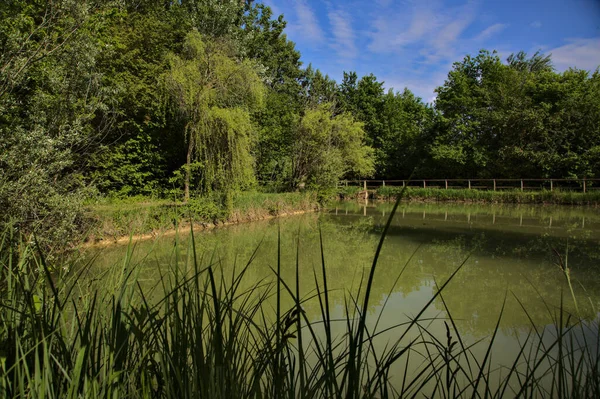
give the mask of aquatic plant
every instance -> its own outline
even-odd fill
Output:
[[[600,338],[598,321],[584,321],[560,308],[547,307],[555,326],[539,327],[531,319],[531,328],[512,362],[501,369],[492,366],[493,350],[504,308],[500,311],[496,327],[488,339],[470,344],[462,337],[443,295],[445,288],[461,270],[462,265],[436,287],[435,293],[415,316],[384,329],[368,313],[372,286],[379,258],[398,200],[383,230],[371,267],[364,275],[359,290],[346,296],[343,319],[333,317],[326,263],[327,250],[321,239],[321,266],[313,271],[314,287],[300,287],[300,243],[296,247],[295,281],[283,281],[282,274],[281,238],[273,269],[274,281],[245,282],[256,253],[242,265],[235,265],[231,274],[226,273],[217,257],[197,251],[193,237],[186,245],[175,239],[170,264],[151,288],[143,287],[140,274],[147,257],[134,262],[135,246],[131,243],[119,267],[96,271],[93,258],[83,264],[73,264],[74,260],[47,259],[35,243],[23,242],[6,230],[0,240],[0,299],[0,394],[4,397],[57,397],[256,398],[273,397],[303,398],[480,397],[600,397]],[[428,318],[423,315],[435,299],[443,302],[448,318]],[[303,307],[311,301],[316,301],[321,312],[318,320],[309,318]],[[380,351],[375,343],[391,331],[395,336]],[[432,324],[444,324],[445,336],[433,334]],[[285,307],[284,296],[292,297],[292,306]],[[397,283],[410,261],[398,272]],[[527,305],[519,302],[527,315]],[[366,323],[370,316],[376,323]]]

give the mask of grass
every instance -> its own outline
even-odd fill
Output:
[[[560,308],[547,307],[555,325],[543,328],[533,324],[513,362],[500,369],[492,368],[493,349],[503,311],[489,340],[469,345],[461,335],[443,298],[444,289],[461,270],[460,265],[448,279],[439,283],[433,296],[415,316],[385,330],[378,329],[379,319],[367,324],[371,287],[382,247],[398,200],[385,226],[371,265],[358,291],[346,297],[344,318],[334,320],[325,259],[326,250],[321,243],[321,265],[314,270],[314,287],[299,286],[300,244],[297,249],[295,282],[281,279],[282,259],[279,252],[273,263],[274,282],[245,282],[245,276],[252,264],[254,255],[227,275],[216,258],[196,252],[193,236],[185,248],[176,239],[169,267],[164,269],[154,288],[143,287],[138,277],[144,261],[134,264],[131,245],[120,266],[95,275],[93,261],[75,269],[63,261],[51,265],[33,243],[24,243],[7,230],[0,240],[1,285],[0,290],[0,396],[22,398],[85,398],[89,397],[150,398],[279,398],[500,397],[600,397],[600,338],[598,322],[584,322]],[[437,298],[445,304],[448,319],[427,319],[422,315]],[[319,302],[320,321],[310,320],[302,308],[309,301]],[[395,337],[380,351],[374,343],[392,330]],[[446,335],[441,337],[430,332],[433,323],[444,324]],[[290,296],[292,305],[285,309],[283,297]],[[565,261],[561,267],[567,277],[569,268]],[[399,364],[403,375],[392,375]],[[405,265],[398,273],[397,281],[401,280]]]
[[[424,200],[491,203],[539,204],[593,205],[600,205],[600,191],[591,191],[587,193],[555,190],[551,191],[544,190],[540,191],[527,191],[513,190],[503,191],[481,190],[430,188],[422,188],[408,187],[404,195],[407,200]],[[401,187],[386,186],[376,189],[376,197],[384,199],[394,199],[403,191]]]
[[[301,211],[316,210],[319,206],[315,193],[309,192],[279,193],[241,192],[231,196],[229,200],[215,197],[204,197],[194,198],[185,204],[162,200],[156,200],[138,197],[133,200],[104,199],[88,205],[87,217],[92,221],[90,231],[86,235],[91,242],[127,237],[131,234],[137,235],[152,234],[182,226],[187,229],[190,222],[204,226],[249,221]]]

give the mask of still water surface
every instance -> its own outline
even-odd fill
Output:
[[[494,330],[505,298],[506,304],[499,326],[494,364],[509,364],[533,322],[539,328],[550,326],[562,299],[567,312],[577,313],[564,273],[558,265],[562,261],[570,268],[579,314],[583,319],[595,320],[600,301],[600,212],[597,208],[448,204],[406,204],[399,208],[386,238],[377,268],[368,311],[371,329],[379,318],[378,331],[398,324],[417,314],[436,291],[436,286],[444,282],[460,265],[465,264],[441,295],[435,300],[421,318],[446,319],[449,311],[464,339],[472,342],[489,337]],[[280,234],[282,277],[290,286],[294,286],[297,255],[300,267],[300,286],[304,298],[314,294],[314,269],[320,276],[321,256],[319,237],[321,231],[334,318],[345,316],[345,298],[357,293],[362,278],[366,278],[384,225],[392,208],[390,203],[364,205],[349,202],[336,204],[323,212],[226,227],[196,234],[196,249],[204,264],[218,262],[226,275],[242,268],[255,254],[246,279],[249,285],[257,281],[275,281],[272,269],[277,268],[278,234]],[[150,285],[175,262],[189,256],[189,245],[173,246],[174,240],[189,242],[189,235],[163,237],[153,242],[138,243],[133,254],[143,269],[140,277]],[[106,267],[118,263],[127,249],[123,246],[102,249],[96,265]],[[307,301],[304,307],[312,321],[321,318],[318,301]],[[443,323],[433,323],[427,327],[435,334],[445,335]],[[395,338],[393,330],[382,336],[382,340]],[[291,298],[283,298],[284,307],[292,308]],[[342,334],[345,325],[341,323],[336,328]]]

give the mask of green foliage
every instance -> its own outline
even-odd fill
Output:
[[[355,72],[344,72],[344,78],[338,89],[338,97],[340,108],[353,114],[357,120],[364,123],[367,144],[373,147],[375,151],[375,175],[380,178],[397,178],[410,176],[416,168],[417,173],[427,174],[427,170],[423,168],[423,160],[427,158],[427,144],[430,135],[435,126],[436,117],[434,109],[428,106],[406,88],[401,92],[390,91],[384,95],[383,82],[378,82],[376,77],[372,74],[359,79]]]
[[[204,193],[214,190],[225,191],[247,187],[253,183],[253,160],[251,154],[251,138],[253,127],[250,118],[250,109],[261,107],[263,96],[263,87],[252,61],[237,61],[227,42],[205,42],[199,33],[193,32],[186,36],[182,57],[175,55],[171,57],[171,67],[166,79],[167,85],[184,125],[183,137],[187,143],[187,154],[185,170],[185,198],[189,200],[189,194],[193,161],[197,165],[198,175],[197,188]]]
[[[595,162],[590,157],[598,143],[600,114],[598,103],[598,71],[590,76],[587,71],[574,70],[558,73],[552,69],[550,57],[537,53],[529,59],[524,52],[509,56],[507,64],[503,64],[496,54],[482,51],[475,58],[468,56],[460,63],[455,63],[445,84],[437,90],[436,108],[443,114],[443,122],[434,135],[430,149],[433,173],[440,177],[593,177],[599,173]]]
[[[286,21],[262,2],[230,0],[189,0],[176,2],[156,0],[70,0],[40,1],[9,0],[0,3],[0,205],[4,210],[0,224],[15,223],[25,233],[39,232],[41,241],[71,241],[84,226],[80,203],[90,191],[121,198],[137,195],[172,198],[202,196],[213,193],[226,208],[235,191],[259,188],[264,191],[279,192],[307,185],[317,188],[327,198],[341,178],[374,176],[380,178],[556,177],[600,177],[600,73],[573,69],[557,73],[549,56],[519,52],[502,62],[494,52],[483,51],[454,64],[433,105],[427,105],[408,90],[384,93],[384,83],[371,74],[360,77],[354,72],[346,72],[340,84],[310,64],[303,70],[299,52],[285,34]]]
[[[24,236],[35,233],[44,246],[60,247],[71,241],[83,228],[81,202],[88,191],[82,177],[89,153],[93,151],[100,134],[89,126],[99,109],[108,109],[109,101],[100,83],[99,74],[94,69],[98,52],[94,34],[102,25],[100,20],[92,21],[89,2],[56,1],[52,3],[11,1],[0,5],[0,109],[0,226],[13,223]]]
[[[365,134],[361,124],[355,121],[351,114],[344,113],[333,117],[330,104],[320,104],[316,109],[307,110],[300,122],[294,145],[293,172],[294,184],[297,186],[303,183],[319,187],[333,187],[342,177],[363,176],[369,176],[374,172],[373,161],[373,150],[368,146],[364,144]]]
[[[377,174],[383,178],[396,178],[400,176],[410,176],[416,168],[418,175],[423,166],[422,161],[427,157],[426,148],[426,141],[427,133],[433,129],[436,116],[433,108],[427,106],[409,90],[405,89],[402,93],[389,91],[384,97],[383,111],[380,117],[383,125],[382,131],[379,141]]]
[[[135,7],[109,8],[106,27],[100,34],[101,50],[98,57],[98,68],[102,73],[102,84],[110,93],[114,108],[107,111],[106,116],[111,122],[109,126],[95,126],[99,130],[103,130],[105,135],[100,148],[92,157],[89,178],[103,193],[126,195],[145,195],[158,194],[168,175],[174,158],[173,141],[167,132],[175,126],[168,126],[165,109],[164,92],[159,79],[169,66],[165,55],[178,47],[184,35],[173,13],[167,12],[155,2],[146,2]]]
[[[557,190],[551,191],[546,190],[533,192],[529,191],[512,190],[502,191],[481,190],[426,188],[408,187],[404,195],[406,199],[421,200],[448,201],[495,203],[536,204],[592,205],[596,205],[600,204],[600,192],[592,191],[587,193]],[[382,198],[389,199],[396,198],[402,191],[402,187],[385,186],[377,189],[376,195]]]

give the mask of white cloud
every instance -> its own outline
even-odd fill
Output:
[[[296,16],[295,22],[289,25],[288,30],[291,36],[295,36],[298,38],[303,38],[309,41],[316,42],[322,42],[324,38],[323,32],[318,22],[318,20],[312,8],[307,4],[306,0],[296,0],[294,3],[294,8]]]
[[[530,26],[537,29],[542,27],[542,23],[539,21],[535,21],[531,23]]]
[[[504,30],[508,25],[506,24],[497,23],[482,31],[475,39],[475,40],[480,41],[487,39],[492,36]]]
[[[393,13],[387,12],[382,12],[374,19],[373,30],[370,35],[371,41],[368,47],[374,53],[394,53],[403,52],[412,47],[419,47],[418,51],[411,51],[412,57],[416,53],[427,62],[431,63],[453,57],[456,53],[456,49],[466,29],[472,24],[476,17],[475,8],[475,3],[469,2],[457,7],[445,7],[441,2],[422,2],[414,3],[407,7],[403,7],[401,11]]]
[[[336,51],[339,57],[344,58],[355,58],[357,55],[357,49],[355,43],[355,34],[351,24],[351,17],[345,10],[335,10],[331,9],[328,13],[333,35],[333,40],[331,45]]]
[[[436,98],[435,89],[444,83],[453,62],[460,60],[465,54],[470,53],[481,45],[475,34],[468,32],[477,19],[477,3],[469,0],[458,6],[449,6],[438,0],[419,2],[415,0],[406,0],[410,3],[394,12],[389,9],[378,9],[373,21],[368,49],[377,56],[392,54],[405,65],[396,71],[397,75],[383,76],[386,88],[392,88],[396,91],[402,91],[406,86],[425,102],[433,103]],[[490,36],[501,31],[505,25],[497,24],[491,26],[479,34],[481,38]],[[398,80],[398,76],[405,77]]]
[[[436,29],[436,15],[431,8],[421,6],[413,8],[413,14],[407,30],[401,29],[408,24],[405,18],[399,14],[383,15],[378,16],[374,22],[375,31],[371,35],[372,40],[369,45],[369,49],[377,53],[393,52],[404,46],[421,40],[427,35]]]
[[[549,50],[548,53],[552,53],[552,60],[555,66],[559,70],[565,70],[572,67],[594,71],[600,64],[600,37],[587,39],[583,38],[573,39],[569,40],[568,44]]]
[[[439,32],[437,32],[432,42],[436,46],[438,50],[443,50],[454,44],[464,31],[473,21],[475,17],[473,10],[470,10],[465,7],[464,13],[454,20],[449,18],[441,28]]]

